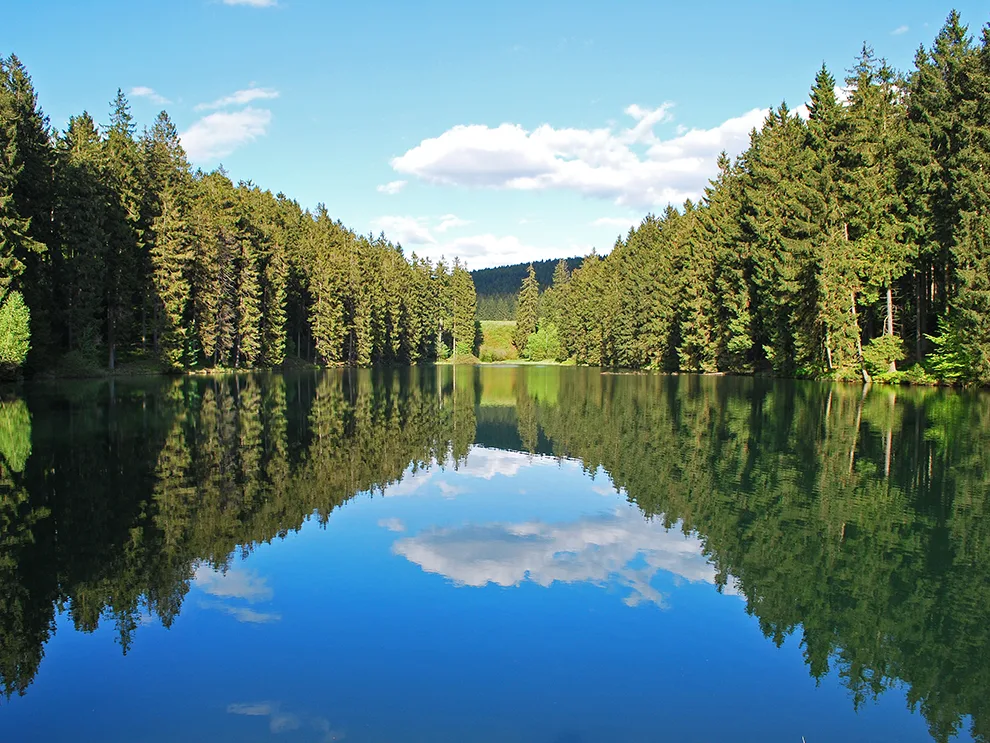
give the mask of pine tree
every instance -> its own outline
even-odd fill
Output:
[[[143,312],[147,271],[146,253],[142,238],[143,229],[141,208],[143,200],[142,158],[133,134],[135,129],[128,101],[119,89],[112,105],[111,119],[104,146],[107,180],[113,194],[108,224],[110,250],[107,257],[108,301],[106,322],[107,328],[108,365],[111,370],[116,368],[118,346],[129,342],[136,306],[140,303],[142,310],[142,324],[140,336],[144,342],[146,335],[146,317]]]
[[[470,272],[455,258],[452,271],[450,288],[453,306],[453,323],[452,330],[454,355],[471,356],[475,351],[476,292]]]
[[[517,304],[516,327],[514,335],[514,343],[521,352],[525,348],[529,335],[537,330],[540,297],[539,286],[533,265],[529,264],[519,292]]]
[[[895,314],[894,285],[908,270],[912,257],[911,244],[904,242],[894,155],[903,137],[904,121],[899,99],[901,84],[885,61],[876,59],[871,48],[865,45],[847,82],[851,90],[845,125],[843,159],[843,187],[849,221],[850,239],[856,242],[856,251],[864,263],[869,294],[882,298],[883,335],[895,339]],[[895,359],[890,359],[889,371],[896,371]]]
[[[556,265],[553,274],[551,287],[546,290],[543,295],[542,311],[545,318],[556,326],[560,327],[562,314],[567,303],[567,296],[571,273],[566,259],[560,259]]]
[[[816,197],[813,219],[817,222],[818,233],[815,237],[818,267],[818,320],[821,324],[828,372],[840,378],[856,378],[862,367],[861,334],[857,310],[857,299],[863,290],[860,279],[863,269],[854,243],[849,240],[849,229],[842,189],[843,176],[839,159],[843,142],[844,112],[835,95],[835,79],[823,64],[816,78],[810,97],[808,127],[808,147],[814,155],[814,189]]]
[[[990,381],[990,185],[986,176],[990,169],[990,26],[983,31],[978,65],[969,66],[966,89],[974,92],[975,106],[969,101],[960,101],[960,120],[955,130],[957,151],[950,158],[952,177],[952,207],[958,216],[951,252],[956,291],[950,302],[950,320],[972,367],[971,377],[984,383]]]
[[[29,75],[17,57],[0,58],[0,273],[0,296],[11,288],[21,291],[27,304],[36,308],[32,315],[32,346],[43,352],[50,346],[48,308],[52,306],[51,263],[46,253],[51,237],[51,217],[53,210],[53,159],[48,121],[41,110]]]
[[[58,271],[55,283],[63,300],[60,321],[65,348],[93,357],[102,348],[107,282],[106,268],[110,248],[107,227],[110,193],[105,182],[101,139],[94,121],[87,113],[70,118],[67,130],[59,143],[59,166],[57,172],[56,233],[58,237]]]
[[[768,116],[761,131],[753,135],[750,149],[744,154],[745,186],[743,221],[753,256],[753,281],[757,304],[755,342],[760,344],[771,367],[777,374],[815,374],[820,367],[822,346],[817,318],[816,268],[813,241],[816,229],[813,219],[815,196],[811,174],[813,164],[811,154],[805,146],[806,132],[803,121],[782,104]]]
[[[149,229],[145,237],[149,245],[155,301],[153,306],[156,349],[165,365],[173,369],[181,368],[187,360],[188,339],[185,330],[192,315],[190,306],[194,232],[190,214],[192,193],[192,182],[188,164],[175,127],[166,113],[162,111],[144,140],[145,173],[147,180],[145,209],[150,219]]]

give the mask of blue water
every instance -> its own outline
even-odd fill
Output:
[[[765,635],[733,576],[720,589],[704,536],[644,514],[600,467],[588,472],[580,459],[504,449],[477,440],[460,460],[409,465],[400,480],[358,493],[331,512],[325,523],[311,515],[298,529],[233,551],[224,570],[200,560],[188,563],[189,586],[178,615],[168,630],[145,606],[124,655],[111,611],[93,632],[78,632],[62,606],[32,684],[0,706],[0,741],[279,741],[570,743],[672,741],[807,741],[931,741],[925,718],[910,709],[904,685],[896,682],[879,696],[857,704],[835,667],[818,680],[810,676],[799,631],[789,634],[779,647]]]

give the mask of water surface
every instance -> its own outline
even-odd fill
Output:
[[[956,392],[640,374],[618,375],[577,368],[422,368],[418,369],[47,384],[5,390],[0,403],[0,741],[451,741],[561,743],[676,741],[916,741],[985,739],[990,721],[990,515],[987,511],[990,396]]]

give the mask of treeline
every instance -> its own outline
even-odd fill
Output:
[[[528,264],[524,263],[475,270],[471,272],[478,296],[504,295],[513,294],[518,291],[521,280],[526,276],[528,265],[532,265],[542,289],[546,289],[551,285],[553,273],[558,260],[549,259]],[[583,258],[564,258],[570,270],[574,270],[581,265]],[[509,318],[484,318],[487,319],[513,319]]]
[[[715,372],[769,372],[783,376],[902,379],[990,382],[990,178],[990,27],[976,43],[953,11],[930,49],[919,49],[912,72],[902,76],[865,46],[840,91],[824,66],[815,78],[806,117],[782,104],[771,113],[735,162],[722,155],[718,172],[701,201],[645,217],[603,260],[593,255],[554,288],[556,309],[545,317],[558,331],[563,354],[586,364]]]
[[[289,356],[320,363],[412,362],[443,357],[457,346],[465,353],[473,351],[475,294],[470,275],[457,261],[451,266],[405,255],[383,235],[362,237],[331,218],[323,204],[311,212],[281,193],[274,195],[248,182],[233,183],[222,169],[208,173],[191,170],[174,125],[163,111],[151,127],[138,134],[126,98],[119,90],[105,127],[85,112],[70,119],[65,132],[54,132],[39,105],[30,77],[14,55],[0,61],[0,365],[8,374],[26,361],[31,372],[48,371],[63,360],[115,369],[121,360],[148,359],[170,370],[204,367],[275,367]]]

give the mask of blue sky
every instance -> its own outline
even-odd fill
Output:
[[[642,215],[701,193],[721,148],[737,154],[766,108],[783,101],[800,106],[822,61],[841,79],[865,40],[899,69],[908,69],[919,44],[929,45],[953,4],[939,0],[801,2],[499,2],[341,2],[322,0],[158,0],[146,2],[5,0],[0,33],[0,53],[16,52],[29,68],[51,123],[62,129],[70,115],[87,110],[103,123],[117,87],[128,93],[139,125],[150,124],[161,107],[170,111],[195,166],[211,169],[222,163],[235,180],[248,179],[310,207],[322,201],[334,216],[360,232],[384,232],[418,254],[465,258],[471,268],[606,250]],[[954,3],[974,33],[990,18],[985,3],[967,0]]]

